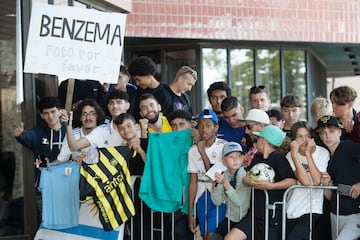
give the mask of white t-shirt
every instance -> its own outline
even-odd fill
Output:
[[[198,186],[195,201],[196,202],[197,200],[207,188],[210,192],[212,188],[212,184],[210,181],[210,177],[206,176],[206,172],[204,164],[196,145],[193,145],[188,152],[188,167],[187,169],[188,173],[198,173]],[[221,139],[216,138],[215,142],[209,148],[205,148],[205,151],[209,159],[211,164],[218,162],[222,163],[222,156],[223,146],[226,141]]]
[[[68,144],[67,137],[65,137],[62,144],[63,144],[60,152],[57,158],[57,160],[61,161],[62,162],[68,161],[69,159],[76,160],[76,158],[80,156],[82,152],[87,152],[87,157],[84,161],[88,164],[92,164],[97,163],[98,159],[97,149],[96,148],[91,146],[75,151],[71,151]],[[77,140],[85,136],[84,132],[83,132],[82,128],[76,128],[72,130],[72,131],[75,138]]]
[[[296,188],[290,194],[288,198],[287,211],[287,217],[290,219],[298,218],[303,215],[310,213],[310,189],[306,189]],[[326,172],[327,167],[330,156],[328,150],[320,146],[316,146],[316,150],[312,155],[314,162],[320,172]],[[312,208],[312,213],[322,214],[323,204],[323,190],[317,189],[313,189],[312,192],[311,202]],[[306,169],[308,169],[308,163],[306,157],[298,153],[298,157],[302,165]],[[295,166],[292,160],[291,155],[291,151],[285,156],[294,172],[295,170]],[[309,170],[306,170],[309,178],[311,186],[313,183]]]
[[[114,146],[118,146],[122,145],[123,140],[119,133],[113,126],[113,121],[111,121],[111,122],[107,124],[101,125],[94,129],[92,132],[85,136],[88,140],[90,143],[92,147],[101,147]]]

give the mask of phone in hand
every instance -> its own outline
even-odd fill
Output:
[[[342,184],[338,184],[337,191],[339,194],[345,196],[349,196],[350,198],[351,194],[350,196],[350,191],[351,185]]]

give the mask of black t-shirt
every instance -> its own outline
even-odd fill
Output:
[[[100,105],[102,109],[106,112],[106,93],[105,93],[103,85],[98,81],[92,80],[79,80],[75,79],[74,86],[74,92],[73,94],[72,105],[80,100],[83,100],[89,98],[93,99]],[[62,81],[58,89],[58,97],[60,101],[61,107],[65,107],[66,99],[67,92],[68,80]]]
[[[181,94],[181,96],[176,95],[171,89],[168,85],[164,85],[164,89],[166,90],[166,97],[167,101],[162,106],[162,111],[165,116],[166,116],[173,111],[178,110],[185,110],[191,113],[192,115],[192,109],[190,96],[187,93]]]
[[[341,184],[352,185],[360,182],[360,145],[352,141],[341,141],[339,145],[336,149],[334,153],[330,158],[328,165],[327,172],[329,173],[334,184],[335,185]],[[339,195],[340,199],[339,200],[339,211],[340,215],[345,215],[357,213],[360,213],[360,197],[354,200],[347,196]],[[332,196],[331,202],[332,208],[332,212],[336,213],[336,196],[335,191]]]
[[[140,154],[137,153],[135,156],[131,156],[129,160],[129,167],[130,175],[138,175],[142,176],[144,169],[145,164],[140,155]],[[145,152],[147,151],[148,141],[148,139],[144,138],[140,138],[141,142],[140,144],[142,148]]]
[[[287,178],[296,178],[286,158],[278,152],[274,151],[269,156],[267,159],[264,159],[262,154],[255,154],[254,158],[251,163],[251,165],[246,169],[251,169],[255,164],[260,163],[265,163],[274,169],[275,173],[275,183]],[[263,190],[259,190],[255,189],[255,194],[254,192],[255,200],[255,218],[261,221],[265,221],[265,194]],[[280,190],[267,190],[269,197],[269,203],[271,204],[275,202],[282,202],[283,195],[286,189]],[[270,217],[271,221],[278,222],[281,217],[281,212],[282,205],[276,205],[276,214],[274,219]]]

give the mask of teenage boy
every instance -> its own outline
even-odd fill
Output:
[[[219,128],[217,137],[224,140],[229,141],[233,141],[237,142],[242,145],[242,140],[245,135],[246,127],[243,121],[241,121],[243,118],[244,109],[236,97],[232,96],[228,96],[222,101],[221,106],[222,113],[223,117],[219,123]],[[243,146],[245,149],[244,151],[246,152],[246,146]]]
[[[243,183],[249,186],[253,186],[255,188],[254,197],[255,198],[254,205],[255,212],[254,227],[255,239],[265,239],[265,211],[268,211],[265,207],[265,195],[264,190],[267,190],[270,205],[276,202],[281,202],[285,190],[289,187],[296,184],[296,180],[293,172],[286,158],[276,150],[282,143],[285,137],[285,135],[280,128],[272,125],[268,125],[260,132],[253,132],[258,138],[256,145],[258,150],[261,154],[256,154],[248,169],[252,169],[256,164],[261,163],[266,164],[273,169],[275,174],[274,181],[263,180],[259,180],[250,175],[249,170],[243,180]],[[234,240],[245,239],[251,239],[251,214],[249,214],[235,226],[226,237],[226,239]],[[275,210],[273,210],[268,214],[273,217],[269,217],[269,239],[281,239],[281,225],[282,211],[281,206],[276,206]]]
[[[159,82],[155,77],[157,71],[156,66],[153,60],[146,56],[142,56],[133,60],[130,64],[128,69],[130,74],[132,78],[135,82],[138,87],[137,91],[135,96],[134,107],[132,114],[134,115],[135,119],[139,120],[141,117],[139,114],[139,106],[140,96],[145,93],[149,93],[153,95],[161,106],[166,106],[166,104],[171,103],[171,99],[169,98],[167,93],[166,95],[165,85]]]
[[[192,114],[192,104],[191,99],[187,92],[191,91],[192,88],[195,84],[197,80],[197,72],[193,69],[188,66],[183,66],[176,72],[175,79],[171,82],[169,86],[165,85],[166,93],[171,100],[162,104],[162,111],[165,116],[168,116],[172,111],[180,109],[188,111]]]
[[[332,104],[334,115],[340,122],[343,126],[342,133],[342,140],[352,140],[360,144],[360,115],[356,113],[356,111],[354,108],[354,102],[357,97],[357,93],[354,88],[347,86],[340,86],[340,87],[333,89],[330,94],[330,99]]]
[[[281,108],[281,112],[283,116],[284,121],[284,125],[282,130],[290,137],[291,135],[291,128],[293,124],[299,121],[301,113],[301,105],[302,107],[301,101],[299,96],[292,94],[291,94],[284,96],[281,100],[280,104]]]
[[[188,153],[188,167],[187,169],[190,174],[190,182],[188,192],[188,226],[191,232],[195,233],[196,221],[193,215],[193,207],[197,204],[196,213],[196,217],[200,226],[201,235],[207,239],[209,239],[216,228],[216,223],[222,221],[225,216],[226,205],[224,204],[220,205],[218,209],[211,200],[210,193],[212,189],[212,183],[209,177],[206,176],[206,172],[205,161],[209,161],[210,164],[221,163],[223,144],[224,146],[225,141],[217,138],[216,135],[218,128],[218,119],[214,111],[205,108],[199,115],[197,128],[201,137],[204,142],[204,149],[208,159],[206,160],[203,158],[198,149],[198,145],[196,144],[191,147]]]
[[[223,239],[228,232],[228,229],[233,227],[238,222],[245,217],[250,207],[251,188],[243,184],[243,177],[247,174],[242,164],[245,156],[242,148],[240,144],[236,142],[228,142],[224,144],[222,162],[228,168],[223,174],[216,172],[215,175],[216,184],[211,192],[211,198],[215,205],[219,205],[226,201],[227,205],[226,218],[220,223],[211,239],[214,240],[219,239]]]
[[[249,100],[251,109],[260,109],[264,111],[268,111],[271,103],[271,101],[268,95],[268,93],[265,87],[266,86],[259,85],[261,86],[255,86],[250,88]]]
[[[322,174],[321,179],[321,183],[326,186],[337,186],[339,193],[339,209],[337,209],[337,195],[331,190],[324,190],[325,197],[331,201],[331,223],[332,239],[344,240],[347,239],[357,239],[360,235],[359,221],[360,217],[360,161],[360,148],[359,144],[348,140],[341,141],[342,127],[337,119],[332,116],[327,115],[320,118],[317,123],[316,131],[318,132],[321,139],[330,152],[330,159],[328,163],[327,172]],[[337,210],[339,211],[339,217],[336,216]],[[345,191],[339,191],[344,187]],[[336,231],[338,225],[338,233]]]
[[[54,97],[46,97],[40,101],[39,104],[40,117],[46,124],[38,124],[38,127],[33,128],[29,130],[25,130],[23,122],[22,121],[18,127],[14,129],[13,134],[18,142],[32,150],[35,160],[42,154],[51,162],[56,160],[58,154],[62,146],[62,142],[65,135],[65,126],[61,125],[60,119],[61,115],[60,107],[60,103],[58,99]]]
[[[96,128],[89,134],[77,140],[74,137],[72,133],[72,123],[69,122],[67,129],[67,140],[69,144],[70,149],[73,151],[79,150],[90,146],[97,147],[118,146],[122,144],[122,138],[119,133],[115,123],[114,125],[114,119],[122,113],[127,113],[125,112],[129,109],[128,94],[120,90],[115,90],[109,94],[107,101],[107,108],[112,118],[111,122],[107,124],[101,125]]]
[[[217,82],[215,82],[211,84],[207,90],[208,99],[212,109],[216,114],[219,120],[222,117],[221,104],[224,99],[229,96],[231,96],[231,89],[225,82],[221,81]]]

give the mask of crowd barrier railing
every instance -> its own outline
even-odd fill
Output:
[[[270,217],[274,217],[275,209],[281,205],[282,209],[282,225],[281,236],[282,240],[286,240],[286,230],[287,216],[286,212],[287,204],[287,200],[289,196],[294,189],[309,189],[310,193],[310,239],[312,239],[311,234],[313,230],[311,222],[312,220],[312,207],[311,202],[314,189],[320,189],[324,190],[328,189],[333,190],[337,190],[337,186],[314,186],[294,185],[285,190],[283,197],[282,202],[276,202],[269,204],[269,198],[268,191],[264,189],[265,199],[265,240],[268,240],[269,236],[269,227]],[[164,233],[166,229],[164,228],[171,226],[171,233],[172,239],[175,239],[175,229],[176,225],[175,220],[175,214],[173,213],[170,214],[170,225],[164,225],[164,213],[156,213],[151,210],[151,240],[155,239],[154,238],[154,233],[157,232],[161,234],[161,240],[166,239]],[[140,232],[141,239],[134,239],[134,217],[130,221],[130,240],[144,240],[144,225],[143,216],[144,202],[140,200],[141,212],[136,214],[141,214],[141,225]],[[252,186],[251,195],[251,205],[250,209],[252,222],[251,221],[252,229],[252,240],[254,239],[255,228],[254,230],[255,222],[254,194],[255,190]],[[154,227],[154,214],[160,214],[161,222],[160,227]],[[337,195],[337,209],[336,218],[337,216],[336,232],[338,232],[339,200],[339,194],[335,191]],[[141,176],[132,176],[133,182],[141,180]],[[139,196],[136,196],[138,189],[133,188],[133,200]],[[193,240],[197,240],[197,236],[195,233]],[[196,206],[194,212],[196,218]],[[219,213],[218,208],[216,215],[218,216]],[[231,202],[227,201],[228,207]],[[272,216],[270,216],[270,211],[272,211]],[[220,224],[216,221],[216,225]],[[230,231],[230,226],[228,230]]]

